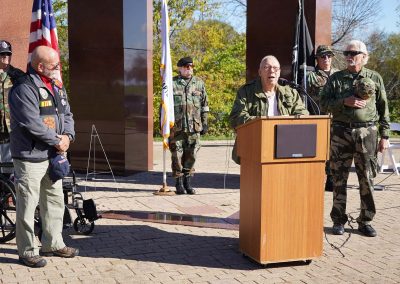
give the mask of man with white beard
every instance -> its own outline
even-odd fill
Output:
[[[388,104],[383,79],[377,72],[364,67],[368,61],[368,52],[365,44],[358,40],[351,40],[343,53],[347,63],[347,68],[332,75],[322,91],[321,102],[322,110],[332,115],[330,154],[330,167],[333,180],[333,204],[331,214],[333,225],[332,232],[336,235],[344,234],[344,226],[348,219],[346,212],[347,191],[346,187],[350,168],[354,159],[355,168],[358,178],[361,203],[360,214],[357,219],[359,233],[369,237],[375,237],[377,233],[370,223],[374,218],[376,211],[373,195],[374,188],[372,179],[376,176],[377,158],[377,151],[381,152],[388,148],[389,127],[389,115]]]
[[[15,170],[17,203],[16,208],[16,238],[19,257],[20,262],[30,267],[42,267],[47,264],[46,260],[41,256],[35,243],[34,224],[34,215],[36,206],[39,202],[42,225],[41,254],[47,256],[52,255],[70,258],[78,255],[79,250],[65,245],[62,235],[64,208],[64,199],[61,179],[55,180],[49,175],[51,158],[66,152],[75,135],[73,119],[65,89],[57,79],[59,72],[60,65],[58,53],[50,47],[40,46],[33,51],[30,65],[26,76],[19,78],[10,91],[9,102],[11,121],[11,152]]]

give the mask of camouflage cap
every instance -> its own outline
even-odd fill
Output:
[[[329,54],[333,56],[334,56],[334,54],[332,50],[329,46],[325,45],[321,45],[317,47],[316,55],[317,57],[320,56],[324,55]]]
[[[365,100],[369,99],[375,92],[375,82],[369,78],[361,78],[355,82],[355,94],[359,97]]]
[[[4,40],[0,40],[0,53],[7,53],[12,54],[12,50],[11,45],[10,43]]]
[[[177,66],[179,67],[182,67],[188,64],[193,64],[193,59],[190,57],[184,57],[178,60],[180,61],[177,62]]]

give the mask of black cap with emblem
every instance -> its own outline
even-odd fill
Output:
[[[10,43],[4,40],[0,40],[0,54],[4,53],[8,53],[10,56],[12,53],[12,48]]]
[[[189,64],[193,64],[193,60],[192,57],[184,57],[182,58],[177,62],[177,66],[180,67],[181,67],[185,66]]]

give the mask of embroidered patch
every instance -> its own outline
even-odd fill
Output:
[[[52,105],[52,101],[50,100],[46,100],[48,101],[40,101],[40,107],[51,107]]]
[[[46,89],[42,88],[39,89],[40,95],[43,99],[47,99],[48,98],[48,94]]]
[[[65,96],[65,92],[64,91],[60,89],[58,92],[60,96],[60,97],[64,98]]]
[[[49,127],[49,128],[54,129],[56,128],[55,122],[55,118],[51,116],[47,116],[43,118],[43,123]]]

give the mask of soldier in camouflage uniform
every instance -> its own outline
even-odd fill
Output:
[[[176,193],[179,194],[195,194],[195,190],[191,184],[191,179],[193,175],[197,152],[200,148],[200,135],[205,135],[208,129],[207,118],[209,110],[207,96],[204,83],[201,79],[193,75],[193,59],[190,57],[185,57],[178,60],[179,75],[173,78],[174,107],[175,123],[170,135],[169,146],[171,153],[173,175],[176,179]]]
[[[280,74],[280,64],[276,57],[268,55],[261,60],[259,68],[259,77],[256,79],[244,85],[239,89],[229,118],[231,127],[234,128],[258,117],[265,116],[290,115],[308,115],[308,111],[306,110],[298,92],[288,86],[282,86],[278,85],[278,81]],[[238,164],[240,164],[240,159],[237,155],[236,150],[236,141],[232,153],[232,159]]]
[[[8,103],[8,95],[13,83],[16,79],[24,74],[22,71],[10,65],[12,52],[12,48],[10,43],[4,40],[0,40],[0,163],[12,162],[10,150],[10,137],[9,133],[10,129],[10,117]],[[12,168],[0,168],[2,173],[12,173]]]
[[[331,67],[332,62],[332,58],[334,54],[332,50],[329,46],[325,45],[319,45],[316,52],[316,57],[317,65],[314,71],[307,73],[307,92],[317,104],[320,108],[320,99],[322,90],[327,81],[331,75],[339,70]],[[329,161],[327,161],[325,171],[327,176],[325,186],[325,191],[333,191],[333,184],[332,177],[330,173],[329,165]],[[308,109],[311,114],[315,115],[319,114],[314,108],[312,103],[308,104]],[[320,114],[326,114],[321,112]]]
[[[346,201],[347,197],[346,186],[349,173],[353,158],[359,182],[361,205],[361,211],[357,221],[359,225],[358,229],[364,236],[374,237],[378,234],[370,224],[376,212],[373,194],[373,179],[376,175],[377,159],[377,151],[381,152],[388,147],[389,129],[389,115],[387,98],[382,78],[378,73],[364,67],[368,59],[368,53],[364,43],[357,40],[351,40],[344,52],[347,63],[347,68],[332,75],[322,92],[321,105],[326,112],[332,113],[333,117],[331,130],[330,163],[334,183],[333,190],[333,205],[331,213],[331,218],[333,222],[333,234],[340,235],[344,234],[344,225],[348,219],[346,213]],[[378,143],[378,134],[380,139]]]

